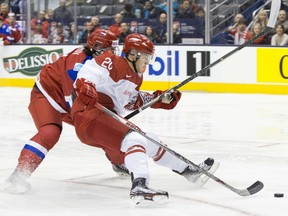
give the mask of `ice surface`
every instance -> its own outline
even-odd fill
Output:
[[[160,136],[165,143],[172,149],[196,163],[200,162],[209,156],[214,157],[221,164],[215,175],[234,187],[241,189],[246,188],[257,180],[261,180],[265,186],[263,190],[251,197],[241,197],[213,180],[209,180],[203,188],[197,188],[182,177],[162,167],[157,166],[151,160],[149,164],[151,172],[151,187],[168,191],[170,195],[169,203],[161,206],[153,207],[135,207],[130,205],[129,201],[130,179],[120,178],[113,172],[109,163],[101,150],[83,144],[77,139],[73,127],[65,124],[60,141],[49,153],[43,162],[29,180],[32,185],[32,190],[29,194],[17,195],[0,192],[0,216],[44,216],[48,215],[91,216],[146,216],[150,215],[159,216],[172,216],[177,215],[186,216],[288,216],[288,204],[288,97],[279,95],[190,93],[184,92],[181,101],[173,111],[147,109],[130,120],[145,131],[152,131]],[[0,138],[1,142],[0,159],[0,185],[6,179],[16,166],[19,153],[26,141],[34,135],[36,130],[27,108],[29,102],[30,88],[15,88],[1,87],[0,92],[1,109],[0,116]],[[273,193],[285,193],[284,198],[274,198]]]

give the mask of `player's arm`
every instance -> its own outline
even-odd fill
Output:
[[[93,106],[97,103],[98,99],[97,89],[97,85],[100,85],[106,81],[109,76],[109,72],[104,68],[98,65],[94,59],[90,59],[92,60],[87,60],[82,66],[79,71],[77,75],[77,77],[74,83],[74,89],[77,97],[78,99],[78,96],[80,101],[87,106]]]
[[[162,100],[157,102],[151,106],[151,108],[158,109],[172,109],[176,106],[178,102],[181,98],[182,93],[179,91],[177,90],[173,92],[173,93],[165,95],[165,96]],[[155,98],[164,93],[165,91],[158,90],[153,93],[154,97]]]
[[[96,85],[88,80],[84,78],[77,78],[74,84],[74,87],[76,95],[81,102],[85,105],[89,107],[94,107],[98,100],[98,95],[96,89]]]

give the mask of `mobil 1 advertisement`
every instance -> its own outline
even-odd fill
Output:
[[[154,63],[150,64],[144,75],[146,80],[151,81],[160,81],[180,82],[188,78],[194,74],[202,70],[203,68],[208,67],[209,69],[191,81],[192,82],[205,82],[228,83],[256,83],[256,48],[252,47],[248,47],[237,52],[210,68],[211,63],[220,59],[225,55],[235,49],[235,47],[227,46],[191,46],[187,45],[177,46],[161,46],[156,46],[155,59]]]

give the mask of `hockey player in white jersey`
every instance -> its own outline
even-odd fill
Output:
[[[130,198],[135,204],[150,203],[162,203],[167,201],[169,197],[167,191],[155,190],[149,187],[150,176],[148,168],[148,158],[152,158],[156,164],[166,167],[181,175],[191,182],[197,182],[202,173],[198,170],[156,145],[139,134],[130,130],[127,126],[122,124],[112,117],[96,107],[97,103],[122,116],[127,111],[133,111],[152,100],[164,91],[158,90],[151,94],[140,90],[143,80],[143,75],[148,65],[152,61],[154,54],[154,45],[150,39],[143,35],[134,33],[127,36],[125,40],[123,48],[124,58],[107,51],[100,56],[85,62],[78,74],[74,84],[77,97],[73,105],[71,110],[77,135],[82,142],[92,146],[103,148],[112,152],[125,154],[124,163],[128,169],[132,177],[132,186],[130,192]],[[175,91],[160,101],[151,106],[151,108],[168,110],[174,108],[177,104],[181,97],[181,92]],[[208,172],[215,163],[213,158],[208,158],[198,166]],[[160,141],[158,136],[151,134],[155,139]]]

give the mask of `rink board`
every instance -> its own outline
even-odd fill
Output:
[[[284,47],[247,47],[230,56],[213,67],[207,73],[197,77],[182,87],[181,90],[190,91],[220,92],[243,93],[259,93],[282,94],[288,93],[286,86],[288,82],[288,49]],[[155,62],[149,66],[144,75],[144,82],[142,86],[142,90],[148,90],[165,89],[173,87],[208,65],[219,59],[237,47],[233,46],[193,46],[183,45],[173,46],[157,45],[156,49]],[[20,45],[18,46],[7,46],[3,47],[2,58],[0,64],[0,86],[31,87],[34,83],[35,78],[43,66],[48,63],[51,63],[72,50],[78,46],[64,46],[50,45],[34,46]]]

